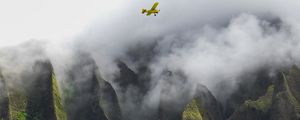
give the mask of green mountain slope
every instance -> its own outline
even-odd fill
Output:
[[[20,86],[16,88],[15,86],[0,87],[8,89],[2,92],[2,94],[7,94],[8,102],[5,102],[4,106],[8,106],[8,110],[7,108],[0,112],[9,113],[8,117],[1,117],[5,120],[66,120],[66,115],[60,101],[60,96],[55,77],[53,71],[52,67],[49,61],[37,61],[33,67],[33,72],[26,74],[22,80],[28,82],[28,86]],[[6,97],[1,97],[2,99]]]
[[[300,107],[298,96],[299,96],[299,86],[300,78],[299,80],[300,73],[299,69],[295,66],[292,67],[284,72],[279,72],[278,75],[273,84],[269,86],[267,92],[256,100],[246,100],[231,116],[229,120],[254,120],[252,119],[259,120],[296,120],[300,119],[299,113],[300,113],[299,109]]]
[[[54,100],[53,103],[54,101],[54,112],[56,116],[56,120],[67,120],[66,112],[65,111],[63,107],[61,98],[60,94],[61,95],[59,90],[58,85],[55,74],[53,72],[52,75],[52,96]]]
[[[186,106],[182,115],[182,120],[205,120],[202,118],[202,114],[200,114],[204,112],[201,110],[201,106],[198,104],[201,104],[201,101],[197,99],[194,99]]]

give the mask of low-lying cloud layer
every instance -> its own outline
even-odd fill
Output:
[[[189,83],[198,83],[207,86],[215,95],[221,92],[229,93],[234,89],[239,77],[246,73],[253,72],[265,67],[276,70],[288,66],[295,64],[299,64],[300,42],[300,18],[297,12],[300,11],[300,2],[292,0],[254,0],[250,1],[244,0],[191,0],[185,1],[163,0],[158,7],[161,11],[156,17],[152,16],[145,16],[141,14],[140,7],[150,8],[154,1],[129,1],[124,3],[120,1],[114,1],[123,5],[102,16],[95,23],[91,23],[90,28],[71,41],[52,42],[51,40],[45,40],[47,43],[45,49],[47,57],[50,58],[59,77],[64,78],[62,73],[72,62],[72,57],[79,50],[90,52],[98,65],[101,73],[106,80],[111,81],[118,72],[115,60],[120,59],[127,63],[130,68],[137,72],[138,63],[145,63],[151,69],[151,91],[148,96],[160,96],[155,94],[161,90],[164,85],[156,84],[165,79],[164,74],[165,70],[173,72],[179,71],[185,75]],[[146,59],[138,58],[133,60],[132,56],[128,56],[129,50],[134,50],[139,51],[138,47],[144,47],[152,46],[151,51],[145,51]],[[216,86],[221,82],[227,82],[229,90],[221,91],[216,90]],[[1,56],[2,61],[1,65],[10,65],[3,61],[6,56]],[[20,59],[20,65],[25,58],[20,58],[16,57],[13,59]],[[170,95],[175,94],[178,89],[174,89]],[[152,52],[152,55],[146,52]],[[14,52],[10,55],[14,56]]]
[[[93,26],[87,33],[78,38],[77,47],[91,51],[99,66],[104,77],[108,79],[112,76],[110,72],[114,73],[118,70],[113,63],[114,59],[121,58],[125,59],[129,66],[134,69],[137,61],[132,61],[126,57],[128,51],[139,46],[145,46],[155,44],[153,50],[155,55],[151,56],[150,66],[152,71],[152,77],[154,81],[158,81],[162,72],[166,69],[172,71],[183,71],[191,82],[197,82],[205,85],[210,89],[214,91],[215,85],[222,81],[226,81],[231,83],[232,87],[239,76],[247,72],[254,71],[263,67],[269,67],[277,69],[287,65],[295,64],[299,62],[299,34],[299,17],[295,14],[300,3],[293,1],[239,1],[233,0],[221,1],[173,1],[161,1],[158,7],[161,11],[157,17],[146,17],[137,12],[137,8],[151,6],[151,2],[130,2],[124,5],[125,7],[111,14],[109,21],[100,21]]]

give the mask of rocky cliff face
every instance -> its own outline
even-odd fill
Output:
[[[2,75],[2,73],[0,70],[0,119],[9,119],[9,112],[8,114],[9,110],[8,101],[9,101],[7,91],[6,84],[4,79]]]
[[[5,81],[5,78],[2,78],[2,84],[3,86],[1,92],[1,100],[1,114],[0,118],[6,120],[38,120],[42,119],[47,120],[63,120],[67,118],[66,114],[63,108],[61,101],[60,94],[58,90],[57,83],[52,67],[49,61],[37,61],[33,67],[33,72],[27,74],[23,76],[24,82],[28,82],[27,86],[20,87],[15,88],[15,86],[8,84],[12,81]]]
[[[294,67],[286,71],[281,73],[281,78],[277,80],[274,84],[275,85],[272,103],[270,110],[270,119],[275,120],[283,120],[290,119],[299,120],[300,118],[300,110],[299,97],[298,99],[299,93],[299,86],[297,87],[295,86],[299,85],[300,80],[298,76],[300,75],[300,72],[298,68],[294,66]]]
[[[268,89],[264,95],[260,97],[256,100],[246,100],[233,114],[230,118],[230,120],[241,120],[239,119],[248,120],[254,120],[252,119],[261,120],[296,120],[300,119],[299,114],[299,100],[296,96],[300,95],[299,94],[299,87],[294,87],[298,85],[300,72],[299,69],[295,66],[284,72],[280,72],[278,73],[278,77],[274,80],[273,84],[268,87]]]
[[[98,95],[99,93],[99,82],[96,75],[96,68],[95,64],[92,60],[88,58],[83,60],[78,57],[75,61],[73,65],[70,69],[68,77],[66,81],[67,86],[64,90],[68,92],[66,92],[66,96],[64,99],[66,109],[69,119],[74,120],[95,119],[101,119],[106,120],[107,118],[105,116],[104,112],[99,103],[100,99]],[[85,54],[78,55],[84,58],[88,57],[90,57]]]
[[[199,86],[197,90],[196,89],[196,93],[191,101],[187,104],[182,113],[182,120],[224,120],[224,116],[223,114],[221,105],[210,92],[205,86]]]
[[[73,120],[84,120],[88,119],[93,120],[121,120],[121,112],[119,107],[119,103],[115,92],[113,88],[109,83],[102,79],[98,70],[96,64],[89,54],[85,53],[80,53],[76,59],[74,63],[69,72],[69,76],[66,81],[65,88],[63,88],[65,92],[64,101],[68,117],[68,119]]]
[[[24,86],[14,86],[1,75],[0,78],[1,87],[0,92],[0,120],[88,120],[121,120],[121,112],[118,104],[119,104],[116,94],[113,88],[109,83],[102,79],[96,66],[92,59],[90,59],[80,64],[75,64],[70,72],[68,84],[73,86],[59,89],[58,82],[50,62],[48,61],[38,61],[34,64],[32,73],[24,73],[22,82],[24,82]],[[89,77],[81,77],[85,75]]]
[[[170,87],[166,87],[162,89],[158,109],[148,109],[142,105],[149,88],[145,87],[148,83],[144,81],[148,78],[130,69],[125,63],[121,62],[119,64],[120,73],[114,81],[116,88],[102,78],[95,62],[87,53],[81,53],[76,60],[67,73],[67,77],[64,83],[58,81],[50,61],[46,60],[36,61],[32,67],[32,71],[23,72],[21,76],[24,86],[16,86],[11,80],[10,82],[0,70],[0,120],[132,120],[137,119],[158,120],[257,120],[300,120],[300,72],[299,68],[295,66],[277,73],[276,77],[268,77],[267,72],[259,72],[253,77],[247,78],[246,82],[239,84],[240,88],[230,96],[227,102],[220,102],[214,96],[204,85],[194,85],[186,84],[180,87],[181,91],[171,98],[164,97],[165,94],[171,94]],[[165,77],[166,77],[164,82],[168,82],[168,85],[172,85],[174,81],[184,84],[187,78],[179,72],[178,73],[167,71]]]

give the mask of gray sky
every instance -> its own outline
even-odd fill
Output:
[[[72,39],[75,35],[81,32],[93,21],[100,15],[107,14],[112,10],[119,6],[122,2],[115,2],[118,0],[25,0],[0,0],[0,34],[0,46],[12,45],[23,42],[30,39],[41,39],[55,41],[60,41],[68,39]]]

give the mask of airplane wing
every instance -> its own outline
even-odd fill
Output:
[[[151,9],[151,10],[155,10],[159,3],[157,2],[155,2]]]

